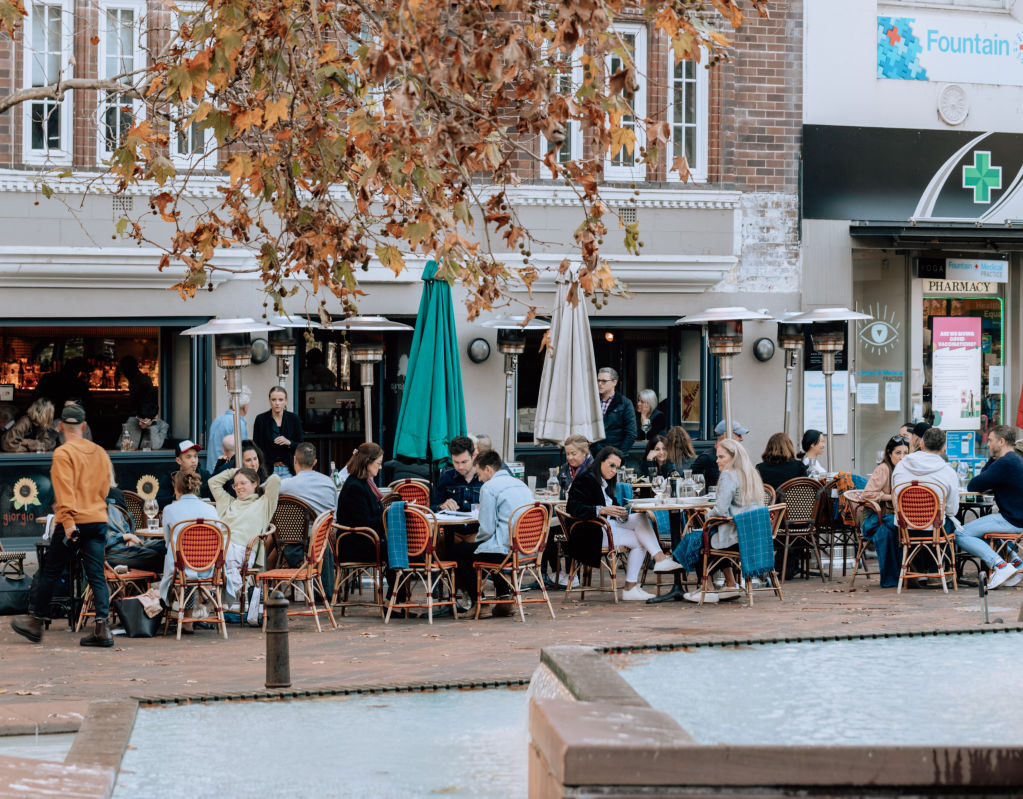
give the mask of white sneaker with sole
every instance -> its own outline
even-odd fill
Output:
[[[993,570],[988,579],[987,590],[993,590],[1005,583],[1017,574],[1016,570],[1008,563],[1003,563],[1002,566]]]
[[[647,592],[638,585],[637,585],[630,589],[623,590],[622,595],[622,599],[626,601],[645,601],[653,597],[654,595],[648,592]]]
[[[558,584],[563,587],[567,586],[568,581],[567,578],[567,574],[563,573],[558,576]],[[573,577],[572,586],[570,587],[575,588],[579,587],[579,581],[578,577]]]
[[[683,567],[671,557],[667,557],[655,563],[653,571],[659,573],[672,572],[681,570]]]
[[[1020,583],[1023,579],[1023,575],[1020,571],[1016,571],[1016,572],[1009,580],[1005,582],[1005,588],[1014,587]]]
[[[695,603],[701,603],[701,591],[693,591],[691,592],[686,592],[683,597],[687,601]],[[717,593],[709,592],[704,595],[702,600],[704,604],[715,604],[719,602],[719,597]]]

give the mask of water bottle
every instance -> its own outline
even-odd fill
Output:
[[[685,476],[682,482],[681,496],[687,498],[691,498],[697,495],[695,482],[692,477],[692,470],[685,470],[684,472]]]
[[[119,447],[121,451],[129,451],[133,449],[133,444],[130,433],[127,428],[127,423],[122,426],[122,433],[120,440]]]
[[[331,474],[331,478],[335,485],[338,490],[340,490],[342,486],[341,474],[336,467],[335,462],[331,461],[330,464]]]
[[[554,498],[560,498],[560,484],[557,477],[558,469],[557,467],[549,467],[549,477],[546,484],[547,496]]]
[[[967,484],[968,466],[967,462],[959,462],[957,472],[961,489],[965,490]]]

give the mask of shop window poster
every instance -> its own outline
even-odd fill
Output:
[[[981,365],[982,343],[981,319],[977,317],[934,317],[933,324],[932,393],[933,424],[948,430],[980,430],[982,400],[981,383]]]

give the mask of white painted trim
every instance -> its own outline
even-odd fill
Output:
[[[635,147],[633,152],[634,166],[614,166],[611,157],[604,158],[604,180],[617,180],[644,181],[646,176],[646,163],[641,160],[640,149],[645,146],[645,131],[643,126],[647,113],[647,94],[649,87],[647,49],[647,33],[645,25],[621,23],[613,26],[613,31],[620,34],[635,34],[634,64],[638,88],[635,94],[634,114],[635,126]],[[612,57],[609,53],[605,58],[605,80],[610,77],[610,63]]]
[[[74,109],[73,92],[66,92],[58,103],[61,108],[60,131],[62,148],[55,150],[35,150],[31,148],[31,110],[34,100],[22,103],[22,157],[25,163],[44,165],[65,165],[71,163]],[[33,25],[33,9],[35,4],[60,7],[62,38],[61,46],[60,67],[62,78],[74,78],[74,66],[69,62],[73,51],[74,26],[75,22],[71,0],[27,0],[26,7],[27,14],[23,26],[24,35],[22,44],[23,56],[23,88],[30,88],[32,77],[33,48],[31,44]]]
[[[570,160],[577,161],[583,159],[583,143],[582,120],[570,120]],[[582,86],[584,74],[582,63],[582,58],[584,54],[584,48],[578,47],[571,53],[571,84],[570,93],[574,94]],[[549,147],[546,136],[540,135],[540,156],[541,160],[545,157]],[[545,166],[541,166],[541,174],[546,173],[546,177],[550,177],[550,172]]]
[[[133,69],[137,70],[148,65],[146,46],[147,40],[146,0],[101,0],[97,8],[98,37],[99,41],[96,47],[97,74],[100,78],[111,77],[105,74],[107,39],[106,12],[112,10],[129,10],[135,13],[132,40],[133,50],[132,57]],[[97,162],[101,163],[112,156],[113,151],[106,149],[103,118],[106,105],[106,92],[97,92],[96,146]],[[145,105],[137,100],[131,100],[133,119],[138,120],[144,117]]]
[[[704,52],[701,62],[695,63],[696,119],[696,133],[697,143],[694,163],[689,164],[692,180],[699,183],[706,182],[708,178],[708,169],[709,149],[708,145],[709,127],[709,71],[706,66],[709,56]],[[667,111],[666,118],[672,127],[671,109],[673,98],[675,61],[673,50],[669,46],[667,56]],[[673,133],[667,145],[666,161],[668,169],[666,179],[670,182],[681,182],[678,173],[671,170],[671,163],[673,159],[674,137]]]
[[[202,150],[198,153],[181,154],[178,149],[178,132],[172,122],[168,134],[168,149],[172,163],[181,173],[190,170],[211,171],[217,168],[216,157],[211,158],[210,145],[214,131],[210,128],[194,131],[202,135]],[[176,4],[176,10],[171,13],[173,29],[170,36],[175,37],[181,26],[183,16],[196,14],[204,9],[204,4],[195,0],[180,0]],[[199,106],[190,103],[190,113]]]

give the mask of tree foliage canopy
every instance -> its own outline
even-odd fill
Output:
[[[637,147],[635,125],[647,128],[641,160],[666,159],[668,123],[629,119],[639,66],[612,25],[615,20],[640,21],[665,34],[676,58],[711,63],[727,55],[728,35],[744,18],[735,0],[207,0],[171,9],[164,37],[150,35],[148,68],[114,79],[122,90],[144,101],[145,112],[135,118],[108,166],[121,190],[144,179],[157,182],[148,213],[174,226],[170,240],[152,241],[145,215],[119,224],[124,234],[164,249],[162,269],[180,261],[187,269],[177,288],[186,296],[207,285],[220,247],[246,247],[254,251],[266,290],[276,303],[302,285],[351,309],[359,296],[358,273],[374,259],[399,274],[409,253],[438,259],[444,277],[469,289],[469,317],[502,301],[510,285],[534,280],[538,272],[530,261],[532,235],[520,222],[506,191],[520,182],[524,163],[542,161],[542,177],[559,181],[577,194],[581,215],[571,243],[581,264],[577,288],[587,295],[613,290],[616,280],[599,252],[609,210],[599,196],[605,157]],[[173,138],[194,128],[212,133],[206,154],[186,170],[167,155]],[[218,199],[198,209],[187,200],[189,180],[212,166],[226,174]],[[573,121],[581,126],[586,157],[562,162],[555,155]],[[20,0],[0,0],[0,22],[13,36],[25,11]],[[560,73],[568,56],[581,60],[583,78],[566,93]],[[640,245],[635,225],[624,225],[625,248],[635,253]],[[493,253],[519,251],[523,263],[501,263]],[[688,165],[679,158],[668,166],[687,178]],[[749,0],[748,6],[766,16],[767,0]],[[607,75],[612,53],[621,67]],[[2,105],[25,101],[22,90]],[[552,149],[540,153],[541,135]],[[48,87],[57,95],[69,86]]]

